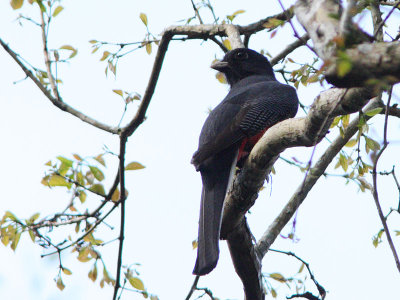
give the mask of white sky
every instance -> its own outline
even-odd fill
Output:
[[[190,242],[196,238],[201,184],[200,176],[189,163],[192,153],[196,150],[198,136],[208,108],[217,106],[227,92],[227,87],[217,82],[209,66],[215,56],[222,57],[222,52],[210,42],[193,41],[170,43],[157,87],[147,115],[148,119],[130,139],[127,149],[127,161],[140,161],[146,169],[127,174],[126,182],[130,194],[127,204],[124,264],[141,263],[140,274],[148,290],[163,299],[182,299],[187,295],[194,278],[191,273],[196,258]],[[372,245],[372,236],[382,228],[370,193],[362,194],[354,184],[345,185],[343,178],[321,178],[298,212],[297,233],[300,241],[295,243],[279,238],[272,248],[293,252],[309,262],[316,278],[328,291],[328,299],[398,299],[399,276],[386,240],[376,250]],[[118,139],[88,125],[54,107],[29,80],[14,84],[25,76],[5,52],[0,50],[0,64],[3,74],[0,83],[0,138],[2,145],[0,152],[2,170],[0,177],[2,195],[0,215],[8,209],[23,219],[41,211],[41,217],[64,208],[70,197],[59,188],[50,190],[39,183],[46,169],[44,163],[60,154],[70,158],[73,152],[85,157],[102,153],[104,144],[113,151],[118,152]],[[55,20],[50,35],[50,48],[57,48],[67,43],[79,49],[79,53],[70,63],[58,68],[64,83],[59,89],[65,101],[74,107],[107,124],[118,124],[124,105],[111,89],[122,89],[143,94],[152,66],[154,55],[148,56],[143,48],[120,60],[116,79],[104,76],[105,62],[99,62],[101,50],[93,56],[88,41],[92,39],[114,42],[142,41],[145,29],[139,18],[140,12],[146,12],[152,33],[158,34],[166,27],[193,15],[190,1],[88,1],[65,1],[65,8]],[[76,254],[63,253],[63,264],[73,272],[73,276],[62,276],[66,287],[61,293],[53,281],[58,271],[57,256],[41,259],[42,250],[25,235],[15,253],[8,248],[0,247],[0,299],[111,299],[113,289],[107,286],[103,289],[88,279],[87,274],[93,263],[77,263]],[[303,179],[303,174],[279,161],[271,185],[262,192],[248,219],[255,238],[260,237]],[[19,12],[12,11],[7,0],[0,3],[0,36],[13,49],[34,65],[43,67],[39,30],[25,22],[21,28],[15,20]],[[220,299],[242,299],[242,286],[233,269],[225,242],[221,242],[221,256],[217,269],[200,280],[200,286],[208,286]],[[242,25],[281,11],[276,1],[214,1],[216,14],[221,17],[243,8],[247,12],[236,19]],[[256,50],[264,49],[275,55],[294,39],[290,28],[287,24],[273,39],[264,32],[251,39],[250,46]],[[301,265],[297,260],[269,252],[263,260],[263,272],[279,272],[288,277],[294,275]],[[399,122],[392,120],[389,138],[393,146],[384,153],[381,165],[382,170],[391,170],[392,165],[398,163]],[[384,212],[397,205],[398,197],[392,178],[380,178],[379,185]],[[117,246],[115,242],[101,249],[111,276],[115,277]],[[119,215],[116,211],[108,221],[115,229],[104,227],[95,235],[106,241],[118,236]],[[299,99],[309,105],[321,89],[315,84],[299,90]],[[306,161],[310,158],[311,149],[290,149],[282,155]],[[108,155],[106,174],[108,187],[113,180],[116,162]],[[311,63],[309,50],[303,49],[290,56]],[[283,285],[273,282],[280,299],[291,294]],[[400,230],[399,216],[389,218],[389,228]],[[37,12],[26,3],[22,12],[37,19]],[[141,295],[125,291],[121,299],[142,299]],[[92,197],[87,200],[90,209],[98,204],[99,199]],[[56,238],[63,238],[67,231],[56,229]],[[381,127],[370,134],[381,140]],[[312,282],[307,282],[307,288],[316,293]],[[317,147],[317,158],[324,147],[324,143]],[[134,112],[134,103],[127,115],[128,119]],[[394,237],[396,245],[400,250],[399,237]],[[378,124],[379,117],[371,122]]]

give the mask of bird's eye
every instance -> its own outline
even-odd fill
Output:
[[[248,54],[245,52],[237,52],[235,56],[235,58],[240,60],[244,60],[248,58]]]

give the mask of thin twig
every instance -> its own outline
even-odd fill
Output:
[[[51,71],[51,62],[49,56],[47,44],[47,35],[46,24],[44,20],[44,12],[40,12],[41,20],[41,29],[43,48],[43,52],[45,60],[45,64],[51,88],[52,88],[53,94],[57,101],[61,101],[59,93],[53,75]],[[49,24],[47,24],[48,28]]]
[[[281,60],[285,58],[285,57],[296,49],[304,45],[308,41],[309,37],[309,36],[306,32],[301,38],[290,44],[283,50],[278,54],[270,60],[271,65],[273,66],[279,62]]]
[[[120,188],[120,199],[119,201],[121,205],[120,220],[120,229],[119,242],[118,257],[116,273],[116,281],[114,287],[114,291],[113,300],[116,300],[117,294],[120,287],[120,281],[122,262],[122,257],[124,237],[125,225],[125,203],[126,199],[125,182],[125,153],[127,140],[127,136],[121,136],[120,139],[119,170]]]
[[[389,18],[394,11],[400,4],[400,0],[393,6],[393,7],[390,11],[385,18],[374,31],[374,38],[376,38],[379,33],[381,29]]]
[[[119,134],[119,129],[102,123],[84,114],[70,106],[63,101],[59,101],[55,98],[51,94],[41,83],[29,69],[25,65],[19,58],[17,54],[0,38],[0,43],[5,50],[14,60],[20,67],[24,72],[35,84],[42,92],[56,107],[73,115],[83,121],[95,127],[113,134]]]
[[[313,281],[317,288],[319,293],[322,298],[322,300],[326,297],[326,292],[325,288],[321,286],[315,278],[315,277],[313,273],[310,268],[309,263],[308,263],[298,256],[292,252],[288,252],[280,250],[270,249],[269,250],[271,251],[288,255],[289,256],[295,257],[295,258],[303,263],[306,267],[310,275],[311,280]]]
[[[193,294],[196,289],[197,291],[197,285],[200,278],[200,277],[198,274],[195,278],[190,290],[188,294],[185,299],[185,300],[189,300]]]
[[[392,95],[392,87],[391,87],[386,107],[385,119],[383,137],[384,135],[383,141],[383,145],[382,147],[374,159],[372,175],[373,183],[373,191],[372,189],[373,196],[378,212],[380,218],[391,250],[398,270],[400,271],[400,262],[394,245],[391,236],[387,223],[380,204],[379,199],[377,183],[377,168],[378,162],[381,156],[387,147],[388,145],[387,137],[388,119],[389,114],[388,113],[388,107],[390,107],[390,103]]]

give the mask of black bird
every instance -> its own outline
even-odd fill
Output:
[[[250,49],[240,48],[227,52],[223,60],[215,63],[210,67],[223,73],[231,87],[230,91],[223,101],[211,111],[203,126],[199,140],[199,146],[192,159],[192,163],[201,174],[203,184],[199,224],[197,258],[193,273],[197,275],[204,275],[212,271],[216,266],[219,255],[219,242],[221,218],[225,196],[238,162],[243,161],[258,140],[268,128],[281,121],[295,116],[298,108],[298,99],[294,88],[278,82],[275,77],[272,67],[267,59],[262,55]]]

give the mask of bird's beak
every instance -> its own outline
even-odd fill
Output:
[[[227,62],[223,61],[217,61],[213,63],[212,62],[211,68],[221,72],[230,66],[229,65]]]

